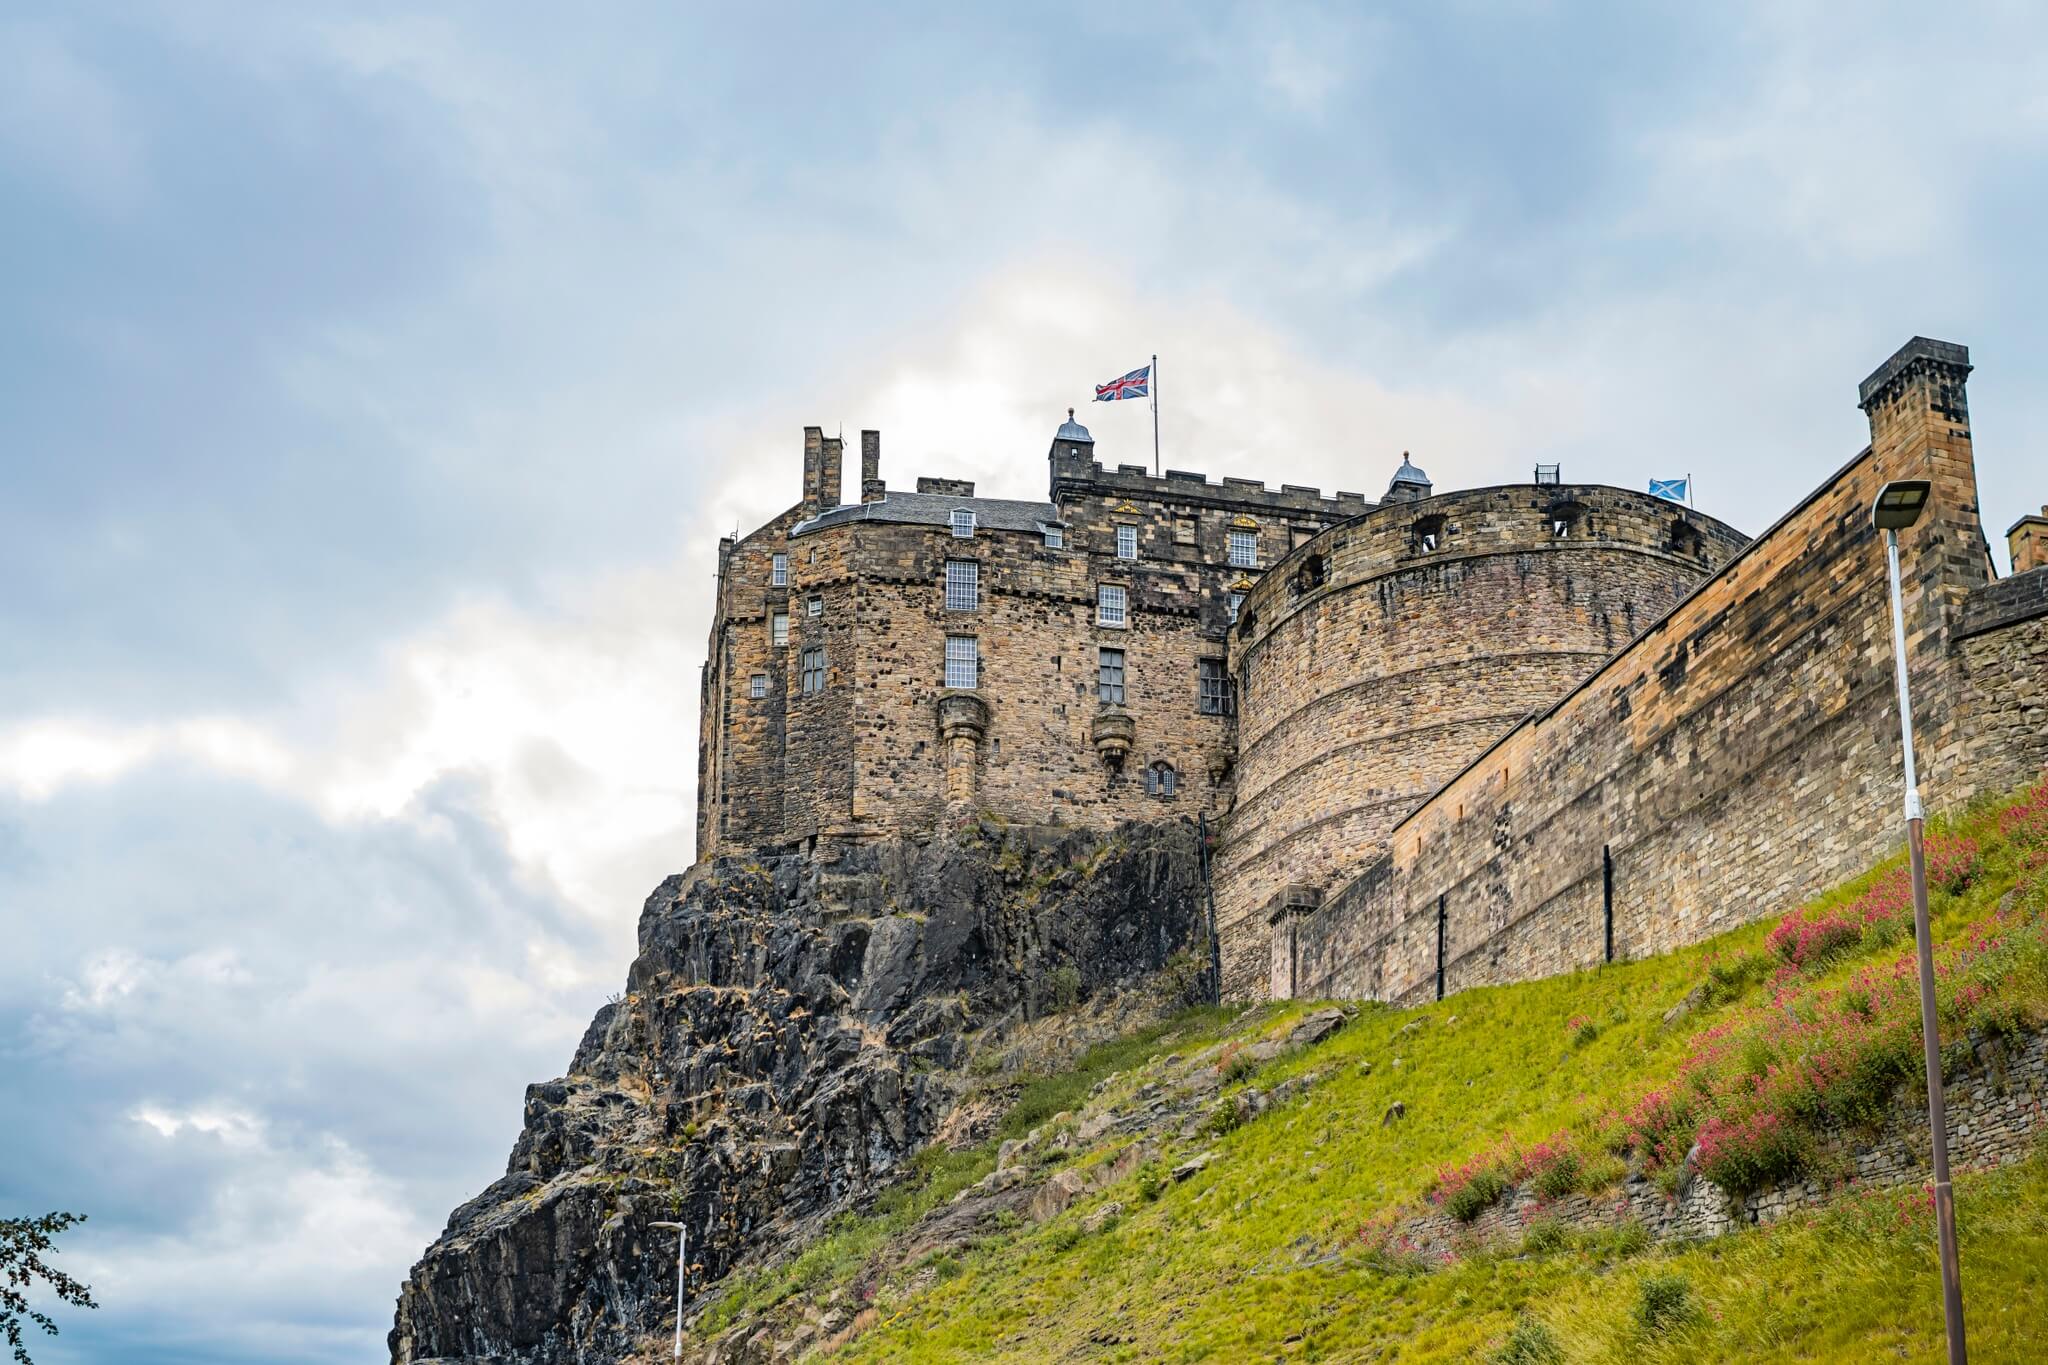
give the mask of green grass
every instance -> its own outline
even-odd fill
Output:
[[[1268,1063],[1248,1079],[1263,1088],[1314,1068],[1326,1077],[1305,1096],[1228,1132],[1199,1138],[1219,1155],[1208,1171],[1144,1197],[1139,1176],[1099,1193],[1043,1226],[993,1238],[958,1255],[958,1273],[914,1294],[899,1280],[883,1284],[874,1302],[880,1317],[835,1359],[1158,1360],[1520,1359],[1661,1360],[1930,1358],[1939,1348],[1940,1314],[1929,1219],[1890,1195],[1856,1196],[1821,1213],[1691,1247],[1650,1247],[1638,1227],[1591,1234],[1545,1231],[1512,1248],[1478,1249],[1434,1267],[1377,1248],[1370,1229],[1425,1198],[1441,1170],[1502,1146],[1608,1131],[1607,1116],[1672,1078],[1701,1031],[1754,1007],[1774,988],[1759,960],[1771,923],[1763,920],[1688,951],[1537,982],[1472,991],[1412,1012],[1368,1011],[1320,1047]],[[1978,1360],[2034,1360],[2048,1336],[2048,1159],[1958,1181],[1972,1349]],[[1096,1079],[1138,1066],[1159,1049],[1157,1031],[1093,1052],[1074,1073],[1033,1083],[1003,1129],[1013,1135],[1082,1103]],[[1937,939],[1960,931],[2011,889],[2019,864],[1995,844],[1996,811],[1984,807],[1960,824],[1987,839],[1986,874],[1962,893],[1937,899]],[[1833,990],[1898,943],[1865,944],[1814,968],[1806,984]],[[1240,1038],[1282,1034],[1301,1006],[1257,1010],[1237,1025]],[[1126,1212],[1096,1235],[1082,1235],[1078,1220],[1108,1198]],[[1578,1183],[1613,1182],[1620,1163],[1593,1153]],[[1670,1028],[1663,1013],[1704,982],[1706,1000]],[[1846,905],[1871,880],[1866,876],[1825,900]],[[1383,1128],[1380,1118],[1398,1099],[1407,1119]]]

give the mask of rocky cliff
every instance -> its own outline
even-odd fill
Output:
[[[503,1177],[458,1210],[403,1284],[390,1343],[393,1362],[456,1361],[533,1365],[615,1361],[675,1319],[674,1235],[648,1226],[669,1219],[689,1227],[692,1298],[742,1260],[796,1243],[834,1211],[865,1204],[946,1121],[971,1129],[968,1062],[990,1056],[1023,1022],[1116,992],[1175,965],[1168,989],[1131,994],[1151,1007],[1206,989],[1206,912],[1195,826],[1182,822],[1126,825],[1112,834],[982,824],[941,840],[870,845],[826,864],[794,852],[720,861],[666,880],[645,903],[625,995],[598,1011],[563,1078],[528,1088],[524,1124]]]

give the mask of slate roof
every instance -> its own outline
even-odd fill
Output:
[[[795,525],[791,536],[856,521],[949,526],[954,509],[972,509],[976,515],[977,530],[985,529],[1036,532],[1042,524],[1061,522],[1056,506],[1049,503],[891,491],[880,501],[839,506]]]

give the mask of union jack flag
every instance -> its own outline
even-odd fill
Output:
[[[1152,368],[1149,364],[1110,382],[1096,386],[1095,401],[1114,401],[1148,396]]]

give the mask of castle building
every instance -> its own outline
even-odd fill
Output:
[[[1948,800],[2021,776],[2048,757],[2037,699],[2048,672],[2048,571],[1996,582],[1976,505],[1962,347],[1915,337],[1863,385],[1873,443],[1755,542],[1710,516],[1630,489],[1560,482],[1550,467],[1530,482],[1441,492],[1405,453],[1378,503],[1364,495],[1103,463],[1071,411],[1050,442],[1045,502],[982,498],[968,481],[921,477],[911,493],[886,487],[876,431],[861,432],[860,501],[841,504],[842,442],[805,429],[801,500],[750,534],[720,542],[717,603],[702,677],[698,858],[797,844],[828,858],[845,843],[933,832],[975,818],[1097,826],[1199,813],[1213,822],[1213,885],[1224,995],[1346,994],[1393,999],[1667,948],[1773,909],[1882,854],[1892,831],[1880,792],[1896,761],[1882,569],[1866,507],[1884,478],[1930,477],[1940,502],[1907,554],[1916,696],[1925,688],[1926,786]],[[2010,536],[2016,571],[2040,562],[2044,519],[2024,518]]]

